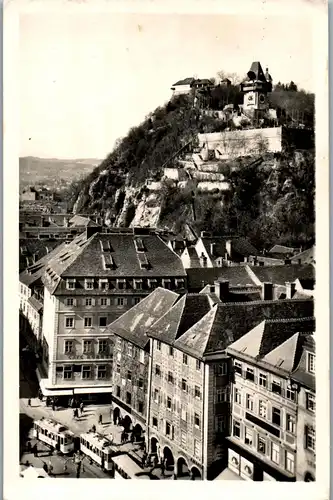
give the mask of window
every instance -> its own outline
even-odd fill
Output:
[[[94,287],[94,280],[90,279],[86,279],[85,282],[85,289],[88,290],[93,289]]]
[[[278,426],[282,425],[281,424],[281,413],[280,409],[273,407],[272,408],[272,423]]]
[[[131,394],[130,392],[126,392],[126,403],[130,405],[131,405]]]
[[[76,280],[74,279],[67,279],[66,284],[67,289],[75,289]]]
[[[291,472],[289,473],[294,473],[294,460],[295,458],[293,453],[286,451],[286,462],[285,466],[287,471]]]
[[[106,327],[107,325],[107,317],[99,317],[99,327]]]
[[[83,365],[82,368],[82,378],[85,379],[90,379],[91,377],[91,366],[89,366]]]
[[[195,427],[200,428],[200,418],[198,414],[196,412],[194,415],[194,421]]]
[[[92,317],[85,317],[84,320],[84,327],[87,328],[93,327],[92,326]]]
[[[187,445],[187,436],[185,432],[183,431],[181,431],[181,446],[186,447]]]
[[[127,353],[129,357],[132,357],[133,355],[133,345],[130,343],[128,343],[127,346]]]
[[[305,428],[306,444],[306,448],[311,451],[315,452],[315,430],[313,427],[307,426]]]
[[[200,360],[196,360],[196,370],[199,370],[197,371],[201,370],[201,361]]]
[[[241,405],[241,391],[237,388],[235,388],[234,396],[235,398],[235,402],[240,405]]]
[[[64,366],[64,371],[63,373],[64,379],[70,379],[72,378],[73,370],[72,371],[72,366]]]
[[[74,328],[74,317],[66,317],[65,320],[65,327],[68,328]]]
[[[161,374],[160,365],[155,365],[155,375],[157,376],[161,376]]]
[[[314,374],[315,372],[315,354],[311,353],[307,353],[307,371],[310,373]]]
[[[296,421],[295,417],[289,414],[286,414],[286,430],[291,433],[294,434],[295,434],[296,428]]]
[[[254,370],[252,368],[248,368],[247,367],[246,372],[245,378],[248,380],[254,381]]]
[[[233,422],[233,436],[238,437],[236,438],[240,438],[240,422],[235,420]]]
[[[316,403],[315,402],[315,395],[314,395],[310,393],[306,393],[306,406],[307,410],[312,411],[310,412],[315,412]]]
[[[100,305],[103,306],[107,306],[107,301],[108,299],[104,297],[103,296],[100,300]]]
[[[139,413],[143,414],[143,402],[140,402],[139,400],[138,405],[138,409]]]
[[[106,340],[99,340],[99,353],[107,353],[108,349],[108,341]]]
[[[161,351],[161,341],[157,340],[156,343],[157,350]]]
[[[119,373],[120,373],[121,369],[120,364],[118,363],[116,363],[116,372]]]
[[[117,299],[116,297],[116,305],[120,306],[124,306],[126,302],[126,299],[122,297],[118,297]]]
[[[154,402],[159,403],[159,393],[158,389],[154,389]]]
[[[188,363],[188,356],[187,355],[183,353],[183,364],[187,365]]]
[[[253,434],[252,430],[246,427],[245,428],[245,444],[252,446],[253,440]]]
[[[141,363],[144,363],[145,357],[144,350],[140,350],[139,359]]]
[[[259,385],[266,388],[267,386],[267,376],[265,374],[261,373],[259,373]]]
[[[225,426],[226,422],[225,417],[224,415],[220,415],[216,417],[216,432],[224,432],[226,425]]]
[[[168,395],[167,400],[167,410],[168,408],[171,412],[172,406],[172,401],[170,397]]]
[[[277,464],[281,463],[280,462],[280,449],[279,445],[273,442],[271,444],[271,460]]]
[[[74,305],[74,301],[73,298],[67,298],[66,301],[66,305],[68,306],[72,306]]]
[[[166,429],[165,431],[166,435],[170,436],[171,434],[171,426],[169,422],[166,422]]]
[[[259,400],[259,414],[262,418],[266,418],[267,416],[267,403],[265,401]]]
[[[86,298],[85,303],[86,306],[91,306],[92,304],[92,298]]]
[[[290,387],[287,387],[286,394],[286,398],[292,401],[295,401],[296,397],[295,392],[295,390]]]
[[[277,394],[281,395],[282,390],[281,387],[281,382],[279,380],[273,379],[271,389],[272,392]]]
[[[171,289],[171,280],[169,279],[163,279],[162,282],[162,286],[167,289]]]
[[[64,349],[66,354],[74,352],[73,351],[73,341],[69,340],[66,340],[64,345]]]
[[[118,289],[123,290],[126,288],[126,284],[125,280],[117,280],[117,285]]]
[[[92,351],[92,341],[90,340],[84,340],[83,343],[83,353],[91,353]]]
[[[139,303],[141,299],[139,297],[135,297],[133,300],[133,304],[135,305]]]
[[[168,383],[174,384],[172,383],[174,383],[174,379],[173,374],[170,370],[168,373]]]
[[[195,386],[195,397],[199,399],[201,399],[201,393],[200,388],[199,386]]]
[[[152,423],[153,427],[157,428],[158,426],[158,421],[156,417],[153,417],[152,419]]]
[[[197,457],[201,456],[200,455],[200,442],[198,440],[194,440],[194,455]]]
[[[131,371],[127,371],[127,380],[130,381],[132,380],[132,372]]]
[[[116,386],[116,397],[117,397],[119,398],[121,394],[121,390],[120,386]]]
[[[143,378],[141,377],[139,377],[138,382],[138,386],[139,388],[143,388]]]
[[[258,452],[265,455],[266,453],[266,440],[259,436],[258,437]]]
[[[157,286],[157,280],[155,279],[152,279],[148,280],[149,287],[152,289],[155,289]]]
[[[227,363],[222,363],[217,366],[217,374],[218,376],[222,376],[227,374]]]
[[[224,388],[222,389],[217,389],[216,392],[216,403],[218,403],[227,402],[229,399],[229,394],[228,389]],[[235,390],[236,392],[236,389]]]
[[[181,387],[183,391],[187,391],[187,383],[186,379],[182,379],[181,383]]]
[[[174,351],[173,347],[170,346],[169,349],[169,354],[170,356],[174,356]]]
[[[108,279],[100,279],[99,282],[99,288],[103,290],[108,290],[109,288],[109,286]]]
[[[137,290],[141,290],[143,285],[142,280],[134,280],[134,288]]]
[[[185,407],[183,406],[182,405],[181,412],[181,416],[182,420],[187,421],[187,412]]]
[[[252,396],[248,394],[246,394],[246,408],[250,410],[251,411],[253,411],[254,405],[254,401]]]
[[[106,366],[104,365],[100,365],[99,367],[98,365],[97,374],[97,378],[100,379],[105,379],[106,377]]]

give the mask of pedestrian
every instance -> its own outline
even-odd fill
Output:
[[[148,453],[144,452],[142,458],[142,468],[145,468],[147,459],[147,454]]]
[[[165,473],[164,475],[165,471],[164,462],[162,462],[161,465],[161,474],[164,478]]]
[[[55,403],[53,399],[52,404],[52,410],[55,411]]]
[[[28,406],[31,407],[31,400],[29,397],[28,402]]]
[[[37,457],[38,452],[37,443],[35,443],[32,449],[33,453],[34,453],[34,457]]]
[[[84,410],[84,406],[83,402],[81,402],[80,406],[81,416],[83,414]]]
[[[76,418],[76,409],[73,409],[73,417]]]
[[[52,475],[53,471],[53,466],[50,460],[49,463],[48,467],[49,473],[49,475]]]
[[[102,414],[100,414],[99,417],[99,424],[102,424]]]
[[[177,480],[177,476],[176,473],[173,473],[173,480]]]
[[[155,455],[153,460],[154,468],[156,468],[158,464],[158,460],[157,455]]]
[[[96,427],[94,424],[92,427],[92,432],[95,433],[96,431]]]
[[[121,434],[121,444],[125,443],[124,442],[124,430]]]
[[[133,431],[131,434],[131,443],[133,444],[134,443],[134,439],[135,437]]]
[[[46,473],[48,473],[48,467],[46,463],[44,461],[43,464],[43,468]]]
[[[31,447],[31,443],[32,442],[28,441],[27,446],[28,453],[31,453],[32,445]]]

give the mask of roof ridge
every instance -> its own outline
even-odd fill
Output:
[[[299,302],[304,302],[312,300],[313,302],[313,297],[310,296],[306,298],[290,299],[285,299],[265,300],[248,301],[242,302],[222,302],[219,304],[225,306],[223,307],[229,306],[240,305],[238,306],[249,305],[255,305],[263,303],[267,304],[278,303],[284,303],[288,302],[292,303]]]
[[[270,319],[266,319],[265,321],[270,324],[271,323],[284,323],[299,322],[303,322],[311,320],[315,320],[315,317],[313,316],[307,316],[309,317],[293,318],[288,318]]]

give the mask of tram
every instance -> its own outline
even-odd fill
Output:
[[[113,473],[114,469],[114,465],[111,457],[114,452],[111,446],[112,442],[112,439],[105,436],[99,434],[95,432],[90,431],[80,435],[80,448],[81,452],[98,464],[102,469]]]
[[[124,454],[113,457],[112,461],[114,462],[115,476],[114,474],[115,479],[145,479],[149,478],[131,457],[125,454]]]
[[[47,419],[43,417],[42,419],[34,421],[33,432],[34,437],[38,440],[43,442],[64,454],[70,454],[74,449],[74,434],[65,426],[51,419]]]

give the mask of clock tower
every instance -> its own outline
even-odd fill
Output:
[[[253,62],[245,80],[241,85],[241,90],[244,94],[243,103],[243,110],[245,114],[249,114],[259,116],[267,112],[269,107],[268,102],[267,95],[272,89],[272,80],[267,67],[265,75],[259,62]]]

